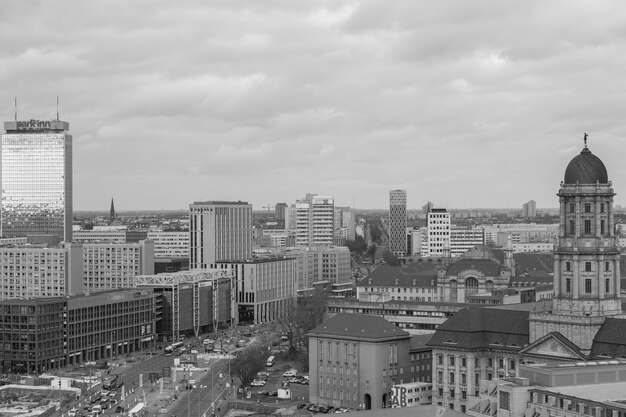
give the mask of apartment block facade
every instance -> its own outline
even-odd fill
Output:
[[[216,268],[218,262],[247,260],[252,258],[253,239],[252,206],[245,202],[208,201],[190,204],[190,269],[199,269]]]

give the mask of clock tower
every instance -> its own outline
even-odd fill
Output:
[[[588,354],[595,335],[607,317],[614,317],[622,315],[620,293],[620,250],[615,232],[613,205],[614,192],[603,162],[588,149],[585,136],[585,145],[580,154],[573,158],[567,167],[558,194],[560,206],[560,225],[558,242],[554,250],[554,296],[551,310],[530,313],[530,344],[552,332],[558,332],[578,346],[582,353]]]

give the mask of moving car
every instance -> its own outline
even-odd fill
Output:
[[[265,385],[266,383],[266,382],[260,379],[254,379],[251,383],[250,385],[253,386],[261,386],[261,387]]]

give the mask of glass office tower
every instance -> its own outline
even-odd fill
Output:
[[[68,132],[70,123],[58,120],[47,121],[32,120],[28,121],[13,121],[4,123],[6,133],[2,135],[0,145],[0,156],[1,172],[0,176],[1,194],[0,219],[0,235],[7,237],[27,237],[30,242],[56,244],[60,241],[71,241],[72,237],[72,137]]]

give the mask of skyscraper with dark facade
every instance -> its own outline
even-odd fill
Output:
[[[1,136],[0,147],[0,174],[1,196],[0,215],[1,235],[7,237],[28,237],[31,242],[45,241],[49,243],[57,243],[61,241],[71,241],[72,237],[72,137],[68,132],[70,123],[58,120],[45,121],[32,120],[28,121],[10,121],[4,123],[5,133]]]

